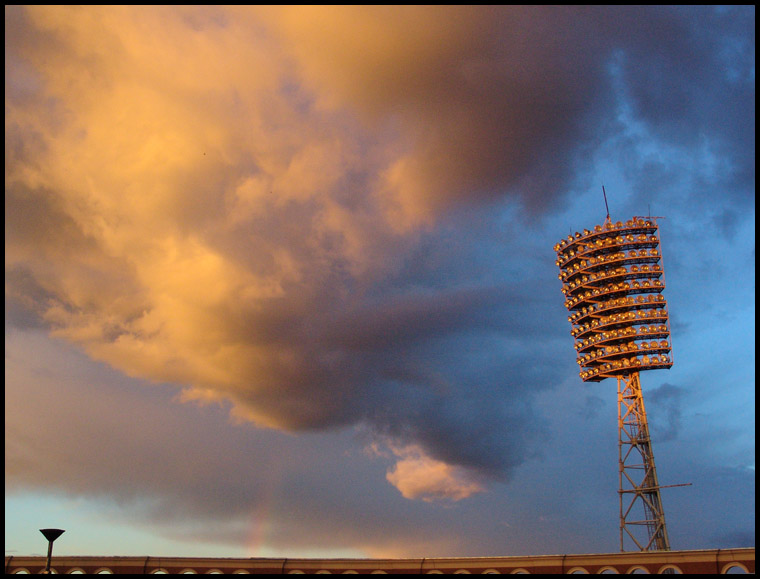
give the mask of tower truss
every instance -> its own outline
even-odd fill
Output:
[[[632,542],[640,551],[659,550],[670,550],[664,515],[644,404],[638,372],[628,376],[618,376],[619,467],[620,527],[620,550],[625,551],[626,542]]]
[[[618,383],[620,538],[621,552],[632,542],[641,551],[670,549],[639,377],[640,371],[672,367],[669,324],[666,300],[662,295],[665,285],[656,219],[635,217],[628,221],[612,223],[608,218],[606,223],[571,235],[554,246],[566,307],[569,311],[581,379],[585,382],[615,378]]]

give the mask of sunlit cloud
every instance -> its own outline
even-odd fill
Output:
[[[398,459],[394,467],[388,471],[386,478],[392,484],[408,499],[421,499],[428,502],[445,499],[457,501],[486,490],[484,486],[475,480],[472,473],[461,467],[452,466],[428,456],[418,447],[412,446],[393,450]]]
[[[422,37],[387,35],[377,16],[410,27],[424,10],[350,9],[340,14],[358,26],[346,39],[324,43],[332,29],[344,31],[327,8],[240,10],[146,8],[141,11],[36,6],[14,15],[35,33],[18,41],[16,74],[35,79],[40,97],[31,101],[12,91],[8,101],[9,134],[23,144],[9,153],[7,210],[32,226],[9,239],[7,266],[16,269],[45,298],[30,305],[56,336],[78,343],[92,356],[132,376],[182,385],[185,400],[231,402],[233,416],[266,427],[294,430],[351,422],[368,388],[368,353],[356,359],[356,340],[343,329],[384,342],[403,327],[384,323],[385,337],[372,329],[376,316],[355,316],[388,300],[376,292],[377,281],[398,274],[398,261],[443,209],[501,181],[507,187],[515,175],[494,173],[485,182],[472,162],[495,144],[472,139],[499,100],[490,96],[483,111],[468,105],[468,98],[479,94],[480,81],[449,78],[483,47],[471,44],[471,31],[483,28],[485,44],[497,42],[497,33],[482,14],[466,9],[441,12]],[[36,229],[21,209],[33,199],[46,227]],[[361,68],[347,44],[367,53],[376,66]],[[456,83],[461,89],[429,108],[429,94],[443,94]],[[422,314],[410,311],[396,317],[396,324],[406,324]],[[388,94],[376,95],[377,74],[395,80],[381,82]],[[410,55],[402,72],[393,65],[401,53]],[[374,130],[380,119],[390,120],[394,130]],[[460,163],[463,139],[474,147]],[[432,58],[446,46],[444,60]]]

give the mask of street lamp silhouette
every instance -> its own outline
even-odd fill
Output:
[[[47,559],[44,574],[49,574],[52,572],[50,570],[52,553],[53,543],[57,538],[65,532],[65,530],[59,529],[40,529],[40,531],[45,537],[49,541],[48,548]]]

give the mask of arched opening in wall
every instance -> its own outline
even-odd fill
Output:
[[[114,574],[112,570],[111,569],[106,567],[102,567],[102,568],[97,569],[94,574]]]
[[[487,569],[483,571],[482,574],[500,574],[500,572],[498,570],[494,569]]]
[[[527,570],[523,568],[519,568],[512,571],[511,574],[529,574],[531,573]]]
[[[683,574],[679,567],[669,564],[665,565],[659,569],[658,574]]]
[[[646,568],[638,566],[635,566],[628,569],[627,574],[649,574],[649,572]]]
[[[730,563],[725,565],[721,571],[721,574],[745,574],[749,573],[746,567],[739,563]]]
[[[76,567],[67,571],[66,574],[86,574],[84,570],[80,568]]]
[[[598,573],[601,574],[619,574],[618,570],[613,567],[604,567],[600,569]]]
[[[184,570],[180,571],[180,574],[197,574],[197,571],[193,570],[195,569],[188,568],[186,569],[182,569]]]
[[[166,569],[162,568],[158,568],[150,572],[149,574],[169,574],[169,573]]]
[[[15,570],[10,574],[31,574],[31,573],[28,569],[24,568],[20,568]]]
[[[208,571],[207,570],[206,574],[223,574],[223,572],[221,570],[217,569],[212,569]]]
[[[588,574],[588,572],[585,568],[579,567],[574,567],[567,571],[567,574]]]

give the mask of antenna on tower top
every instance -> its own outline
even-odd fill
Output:
[[[606,219],[606,223],[610,222],[611,221],[610,216],[608,204],[605,189],[603,184],[602,186],[603,192],[606,210],[607,212]]]

